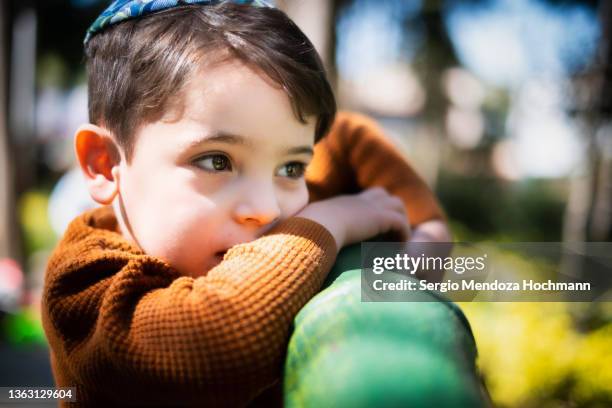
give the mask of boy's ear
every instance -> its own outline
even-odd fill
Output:
[[[85,177],[87,187],[92,198],[97,202],[104,205],[110,204],[118,193],[119,189],[118,171],[121,158],[119,150],[109,131],[101,127],[91,124],[83,124],[77,130],[75,136],[75,151],[82,172]]]

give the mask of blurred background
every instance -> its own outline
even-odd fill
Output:
[[[540,0],[276,0],[313,41],[328,68],[341,108],[365,112],[378,120],[393,141],[436,192],[448,214],[456,241],[558,241],[567,242],[612,241],[612,1]],[[109,2],[103,0],[1,0],[0,5],[0,357],[0,386],[53,384],[39,314],[40,293],[48,254],[72,217],[92,204],[84,191],[80,175],[73,170],[72,135],[78,124],[87,120],[87,100],[81,41],[88,26]],[[472,303],[461,305],[472,323],[480,352],[479,363],[495,405],[502,407],[612,407],[612,307],[610,303]]]

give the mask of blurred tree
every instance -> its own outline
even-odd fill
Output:
[[[599,5],[601,32],[597,57],[590,68],[574,76],[574,100],[573,113],[582,120],[585,135],[588,142],[587,156],[584,168],[572,180],[569,202],[565,216],[564,237],[565,241],[612,241],[612,97],[612,25],[612,6],[610,2],[603,1]]]
[[[13,176],[14,172],[14,162],[10,159],[14,157],[11,141],[9,137],[7,116],[8,110],[8,80],[10,64],[9,60],[10,52],[9,48],[11,21],[7,3],[0,1],[0,259],[7,257],[15,259],[20,259],[19,237],[15,203],[15,188]]]
[[[588,240],[601,241],[612,241],[612,108],[612,4],[608,1],[603,1],[600,6],[600,16],[602,31],[600,42],[600,52],[599,56],[600,62],[599,72],[601,84],[598,90],[593,108],[598,116],[598,128],[591,146],[593,156],[592,169],[592,191],[586,226]]]
[[[7,256],[21,260],[20,234],[16,212],[16,202],[23,193],[46,182],[54,182],[51,172],[40,159],[43,147],[36,137],[35,121],[36,77],[40,72],[38,64],[41,60],[40,56],[55,55],[68,67],[70,76],[63,85],[71,86],[82,71],[82,40],[87,26],[108,2],[104,0],[43,0],[0,0],[0,98],[0,258]]]
[[[284,11],[292,18],[311,40],[317,48],[326,67],[329,80],[335,89],[337,77],[336,55],[337,37],[337,32],[335,28],[337,24],[341,11],[352,4],[354,0],[318,0],[312,4],[303,2],[299,0],[276,0],[275,3],[277,7]],[[312,6],[325,9],[312,12]],[[324,17],[322,22],[321,16]]]
[[[327,50],[327,54],[325,57],[328,62],[328,73],[333,86],[336,87],[338,74],[337,70],[336,59],[338,35],[336,27],[337,27],[341,11],[351,4],[353,0],[330,0],[330,19],[331,25],[328,34],[328,41],[329,45]]]
[[[448,69],[460,65],[444,20],[444,0],[423,0],[421,10],[414,18],[406,19],[404,25],[405,33],[409,33],[412,25],[421,25],[423,29],[423,39],[416,54],[414,64],[416,72],[427,92],[423,115],[423,119],[432,139],[436,141],[437,147],[430,159],[435,162],[430,166],[434,171],[429,180],[432,186],[436,186],[445,136],[445,120],[449,104],[448,99],[443,88],[443,76]]]
[[[398,53],[398,62],[405,64],[409,60],[420,82],[420,86],[426,90],[425,103],[419,119],[428,136],[427,141],[428,148],[426,170],[428,182],[433,185],[436,181],[445,132],[445,118],[448,107],[448,100],[442,85],[445,72],[450,68],[460,65],[444,20],[444,14],[447,4],[446,0],[422,0],[419,5],[408,6],[401,0],[365,0],[361,1],[351,0],[333,0],[331,2],[332,28],[329,33],[331,43],[327,59],[334,64],[329,64],[332,78],[337,76],[336,64],[337,60],[336,50],[339,36],[349,35],[338,31],[339,24],[346,15],[354,16],[365,12],[371,6],[385,10],[391,21],[398,22],[402,34],[401,49],[390,51]],[[380,26],[379,30],[393,30],[393,27]],[[359,60],[350,63],[360,64]],[[386,115],[384,119],[392,119]],[[394,119],[407,119],[394,117]],[[377,112],[371,112],[376,116]]]
[[[45,0],[36,2],[36,9],[41,17],[39,21],[38,54],[41,56],[52,53],[60,57],[64,62],[69,71],[70,77],[63,86],[72,86],[75,80],[84,69],[83,58],[83,40],[88,27],[110,2],[106,0]]]
[[[423,39],[421,43],[414,62],[416,70],[427,92],[427,98],[424,110],[424,119],[433,125],[440,126],[441,119],[445,117],[448,105],[448,100],[442,87],[443,81],[443,76],[447,69],[460,65],[456,52],[450,38],[444,19],[444,0],[423,0],[421,12],[413,18],[405,19],[405,31],[410,32],[410,26],[420,24],[423,28]]]

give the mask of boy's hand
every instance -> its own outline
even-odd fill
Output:
[[[314,202],[308,205],[295,216],[311,219],[327,228],[335,239],[338,251],[344,246],[366,240],[375,236],[392,230],[400,233],[404,241],[409,237],[410,231],[408,220],[402,200],[397,197],[390,195],[383,187],[374,187],[365,190],[355,195],[343,195],[320,201]]]

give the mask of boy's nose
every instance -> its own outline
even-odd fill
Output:
[[[242,224],[251,224],[259,226],[263,226],[271,223],[278,219],[280,215],[280,211],[277,209],[275,210],[271,208],[268,209],[264,208],[253,208],[249,206],[241,205],[237,210],[235,215],[236,221]]]
[[[263,189],[253,191],[238,204],[235,210],[235,217],[236,221],[242,224],[251,224],[259,226],[263,226],[271,223],[280,217],[281,211],[275,194],[267,189]]]

